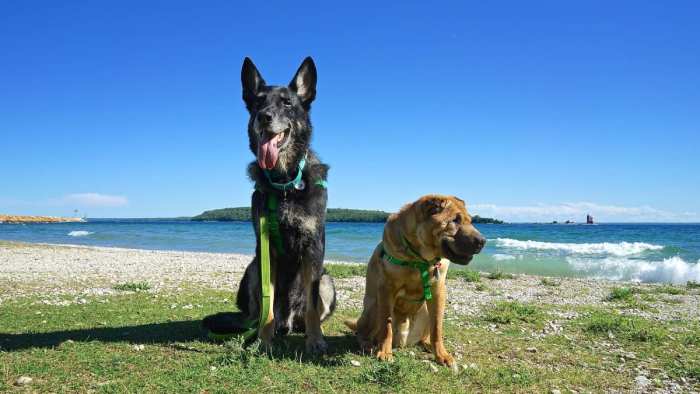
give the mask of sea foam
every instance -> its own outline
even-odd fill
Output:
[[[695,264],[687,262],[680,257],[674,256],[658,261],[648,261],[615,257],[611,257],[597,260],[573,258],[566,259],[574,269],[585,272],[592,276],[615,280],[628,280],[644,282],[683,283],[690,281],[700,281],[700,260]]]
[[[86,231],[82,230],[75,230],[77,231],[72,231],[67,234],[68,236],[77,237],[87,236],[88,235],[93,234],[93,232]]]
[[[506,238],[498,238],[494,240],[497,246],[514,249],[525,250],[545,250],[560,251],[575,254],[583,254],[587,255],[594,254],[604,254],[616,256],[629,256],[639,254],[646,251],[663,249],[663,246],[640,242],[626,242],[612,243],[608,242],[596,243],[561,243],[534,241],[530,240],[525,241]]]

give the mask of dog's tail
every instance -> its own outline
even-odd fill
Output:
[[[345,321],[344,319],[344,324],[351,330],[354,332],[357,331],[357,323],[358,319],[346,319]]]

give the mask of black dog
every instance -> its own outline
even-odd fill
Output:
[[[309,116],[311,104],[316,94],[316,68],[312,59],[307,57],[287,87],[267,86],[251,59],[245,58],[241,71],[243,99],[250,114],[248,126],[249,146],[258,159],[248,166],[249,178],[255,182],[256,190],[252,197],[252,211],[256,240],[256,256],[246,270],[239,287],[236,306],[250,319],[257,319],[260,312],[260,245],[259,218],[266,206],[270,194],[277,195],[278,205],[276,211],[282,248],[270,247],[273,296],[274,323],[270,323],[259,332],[264,343],[270,346],[273,334],[285,335],[291,331],[305,331],[307,352],[324,352],[327,347],[319,324],[335,310],[335,289],[332,279],[323,268],[325,247],[326,179],[328,169],[310,148],[312,128]]]

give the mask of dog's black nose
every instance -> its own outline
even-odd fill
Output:
[[[479,253],[482,250],[486,243],[486,239],[482,235],[478,235],[474,240],[475,248],[475,253]]]
[[[268,124],[272,121],[272,117],[270,114],[261,112],[257,114],[258,122],[261,124]]]

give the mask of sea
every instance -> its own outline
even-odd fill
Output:
[[[483,271],[499,271],[561,277],[582,277],[645,282],[684,283],[688,281],[700,281],[700,224],[605,224],[587,225],[521,224],[484,224],[476,226],[487,238],[487,244],[482,253],[475,257],[469,267]],[[0,240],[40,243],[63,244],[159,250],[253,254],[255,242],[252,226],[250,222],[196,222],[183,220],[119,219],[89,219],[84,223],[37,224],[0,224]],[[326,223],[327,237],[326,260],[366,263],[382,234],[384,223]]]

